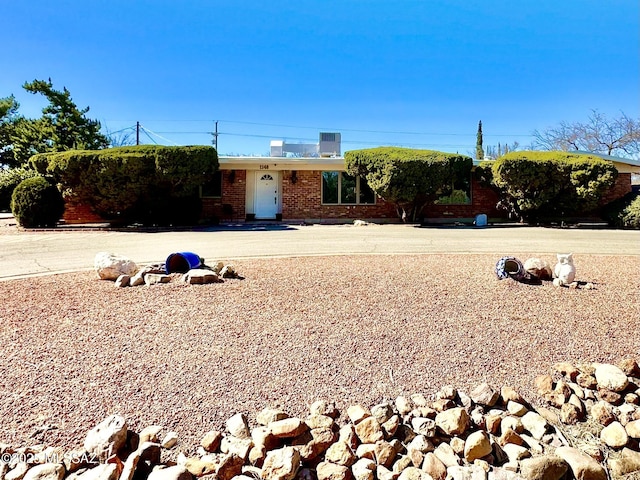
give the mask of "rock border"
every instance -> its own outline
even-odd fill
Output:
[[[640,474],[640,369],[635,359],[625,359],[619,365],[587,363],[576,365],[566,362],[555,364],[551,374],[537,376],[535,386],[545,406],[533,407],[514,388],[507,386],[497,389],[486,383],[478,384],[469,394],[446,385],[430,400],[420,393],[369,407],[350,405],[342,419],[334,403],[322,400],[314,402],[305,418],[292,417],[284,410],[268,407],[257,413],[250,424],[247,414],[239,413],[226,420],[226,431],[213,430],[205,433],[194,457],[170,451],[179,444],[177,432],[168,432],[162,436],[163,426],[152,425],[139,432],[129,430],[125,419],[117,414],[109,417],[89,431],[81,449],[71,450],[40,445],[18,448],[0,444],[0,480],[191,480],[202,477],[223,480],[497,480],[501,479],[556,480],[571,478],[602,480]],[[175,459],[162,461],[163,453]]]

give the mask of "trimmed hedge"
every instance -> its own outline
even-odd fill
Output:
[[[634,192],[630,192],[625,196],[607,204],[603,210],[605,219],[608,221],[609,225],[614,227],[640,229],[640,194]]]
[[[395,203],[402,218],[409,216],[414,222],[428,201],[433,201],[440,194],[449,190],[457,178],[470,177],[473,161],[469,156],[428,150],[420,150],[392,147],[380,147],[378,148],[350,151],[345,153],[345,165],[349,174],[364,177],[369,185],[378,196],[391,203]]]
[[[138,222],[146,224],[184,224],[195,223],[200,212],[199,186],[209,181],[218,169],[218,157],[214,148],[205,146],[171,147],[142,145],[122,147],[96,151],[73,151],[39,154],[30,159],[31,165],[41,173],[51,175],[62,186],[64,197],[79,203],[91,205],[95,212],[104,218],[126,222]]]
[[[28,178],[32,178],[39,175],[34,169],[22,167],[16,168],[0,169],[0,211],[10,210],[11,200],[12,194],[15,188],[19,183]]]
[[[617,175],[617,171],[613,163],[591,155],[562,152],[517,151],[507,154],[493,162],[491,171],[493,184],[500,190],[503,207],[524,219],[535,219],[588,213],[594,211],[598,206],[603,194],[614,185]],[[480,175],[486,175],[486,171],[481,170]]]
[[[50,227],[55,226],[64,212],[64,201],[60,192],[57,187],[42,177],[38,176],[24,180],[17,185],[12,194],[11,209],[16,220],[22,227]]]

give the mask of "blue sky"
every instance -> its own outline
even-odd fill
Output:
[[[501,0],[366,0],[265,0],[154,1],[0,0],[0,50],[0,96],[16,95],[25,116],[38,117],[45,100],[22,90],[24,81],[51,78],[56,88],[68,87],[77,106],[92,108],[88,114],[113,132],[139,123],[167,140],[153,138],[163,144],[211,144],[214,121],[219,120],[219,153],[266,154],[270,139],[314,142],[321,130],[342,132],[343,151],[382,145],[397,145],[464,153],[474,152],[478,121],[482,119],[485,145],[511,143],[530,144],[532,131],[567,121],[585,121],[592,108],[613,117],[621,112],[638,118],[640,109],[640,3],[636,0],[547,0],[525,1]]]

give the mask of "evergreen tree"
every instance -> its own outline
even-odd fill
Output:
[[[483,143],[482,122],[480,120],[479,122],[477,134],[476,151],[476,159],[479,160],[483,160],[484,156]]]
[[[69,92],[64,86],[62,91],[55,90],[50,79],[48,81],[36,80],[24,84],[23,88],[32,94],[41,94],[46,97],[49,103],[43,110],[42,124],[38,126],[43,128],[49,144],[49,151],[64,151],[74,149],[83,149],[92,150],[106,148],[109,144],[108,138],[100,132],[101,125],[99,121],[87,118],[85,114],[89,111],[89,107],[80,110],[72,100]]]
[[[18,112],[19,104],[12,94],[10,97],[0,98],[0,166],[4,165],[9,167],[18,166],[21,162],[16,162],[14,158],[12,143],[12,137],[14,134],[16,124],[19,120]]]

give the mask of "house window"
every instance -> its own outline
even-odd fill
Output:
[[[331,171],[322,172],[322,204],[375,204],[375,195],[364,178],[352,176],[345,172]]]
[[[444,205],[468,205],[472,203],[471,198],[471,180],[469,176],[460,176],[462,177],[452,179],[450,187],[440,192],[438,199],[433,203]]]
[[[201,197],[211,197],[218,198],[222,197],[222,171],[217,171],[209,182],[201,186]]]

